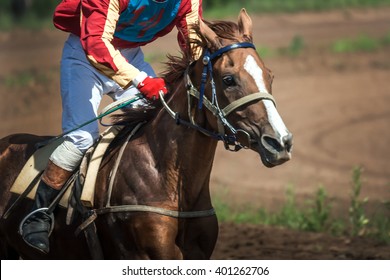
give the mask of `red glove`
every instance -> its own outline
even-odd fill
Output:
[[[159,99],[159,92],[161,91],[165,94],[167,93],[167,89],[165,83],[165,81],[161,78],[146,77],[143,81],[138,83],[137,88],[145,97],[152,100],[156,100]]]

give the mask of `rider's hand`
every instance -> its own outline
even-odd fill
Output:
[[[143,80],[138,82],[136,86],[139,91],[147,98],[152,100],[156,100],[159,99],[159,92],[161,91],[165,94],[167,93],[167,89],[165,83],[165,81],[161,78],[155,78],[148,76],[146,76]],[[140,72],[143,73],[145,72]]]

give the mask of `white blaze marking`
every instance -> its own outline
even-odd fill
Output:
[[[245,70],[252,76],[260,92],[264,92],[268,93],[268,91],[266,88],[263,77],[263,72],[261,68],[258,65],[253,56],[249,55],[248,56],[244,65]]]
[[[280,139],[280,143],[283,143],[282,139],[289,134],[289,132],[285,125],[274,104],[271,100],[263,100],[263,102],[266,108],[268,117],[268,120],[273,128],[276,134],[279,135]]]
[[[265,106],[268,116],[268,120],[275,132],[280,138],[280,140],[289,133],[285,125],[274,104],[271,100],[262,100]],[[255,60],[253,56],[248,55],[244,65],[244,69],[252,76],[258,88],[259,92],[264,92],[269,93],[265,85],[263,76],[263,72]]]

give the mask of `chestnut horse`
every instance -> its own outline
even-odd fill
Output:
[[[0,140],[0,212],[1,217],[0,228],[1,258],[46,259],[88,259],[92,258],[119,259],[210,259],[218,236],[218,221],[212,206],[209,189],[210,176],[218,141],[222,141],[227,149],[236,151],[242,148],[249,148],[259,154],[264,165],[271,167],[281,164],[291,158],[292,136],[285,126],[275,107],[275,101],[271,94],[272,74],[264,65],[252,42],[252,25],[251,20],[244,9],[240,12],[238,24],[229,21],[203,22],[193,28],[202,40],[196,42],[203,51],[199,60],[191,61],[189,53],[179,57],[169,57],[167,70],[164,75],[170,94],[146,108],[129,110],[116,117],[116,121],[126,125],[105,154],[98,174],[93,209],[89,210],[93,219],[86,223],[80,215],[69,225],[65,224],[67,210],[58,206],[54,212],[56,223],[50,238],[50,252],[46,255],[26,245],[18,233],[18,225],[31,208],[31,200],[22,201],[7,218],[4,214],[16,198],[9,190],[25,162],[34,151],[36,143],[42,141],[44,137],[22,134],[12,135]],[[85,234],[74,234],[82,223],[86,226],[94,226],[96,247],[100,249],[92,255]],[[148,120],[127,144],[128,127],[142,120]],[[122,146],[123,150],[115,178],[110,186],[110,176]]]

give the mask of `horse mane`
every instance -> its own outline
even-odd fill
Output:
[[[219,39],[223,39],[227,40],[231,42],[252,42],[252,38],[251,37],[241,33],[237,24],[233,22],[229,21],[223,21],[218,21],[211,22],[203,21],[216,33],[219,38]],[[198,29],[199,31],[199,27],[197,27]]]
[[[168,61],[164,63],[166,68],[162,73],[161,76],[166,82],[168,89],[168,99],[177,92],[177,84],[182,81],[187,68],[193,61],[191,47],[204,49],[208,44],[201,34],[199,25],[192,25],[190,28],[190,32],[194,32],[198,35],[197,37],[202,39],[192,39],[187,41],[187,46],[184,51],[181,52],[181,56],[167,54]],[[123,109],[123,113],[114,115],[112,117],[112,121],[114,125],[133,125],[142,121],[149,121],[153,119],[162,108],[161,102],[157,101],[149,101],[148,105],[137,108],[133,108]],[[250,41],[253,40],[240,33],[238,26],[236,23],[229,21],[213,21],[215,22],[204,21],[217,35],[221,41],[224,39],[234,42],[245,41]]]

